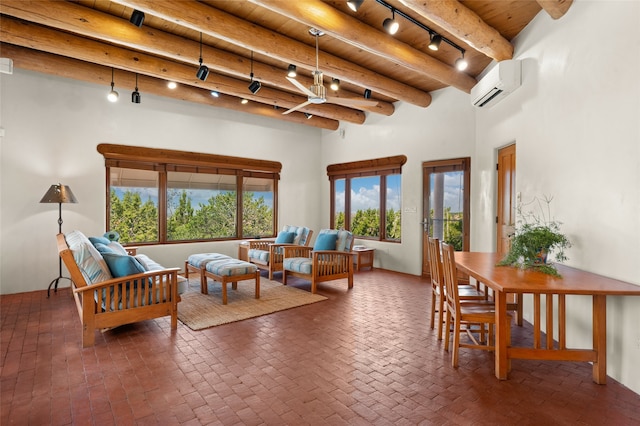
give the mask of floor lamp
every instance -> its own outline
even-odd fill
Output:
[[[62,212],[61,203],[76,203],[78,202],[68,185],[54,184],[48,190],[40,201],[40,203],[59,203],[59,216],[58,221],[59,229],[59,233],[62,233],[62,226],[63,222],[62,217]],[[51,281],[47,290],[47,296],[49,299],[50,289],[54,284],[54,292],[57,292],[58,283],[63,278],[71,281],[70,278],[62,276],[62,259],[58,256],[59,264],[59,276]]]

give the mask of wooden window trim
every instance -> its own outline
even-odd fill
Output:
[[[398,155],[389,157],[328,165],[327,168],[327,173],[330,183],[330,227],[335,228],[335,180],[345,179],[345,227],[351,230],[350,216],[348,213],[351,208],[351,200],[348,195],[351,191],[351,179],[361,177],[379,176],[380,180],[380,235],[377,237],[356,236],[361,239],[367,239],[398,243],[401,240],[387,240],[386,229],[386,176],[391,175],[402,175],[402,167],[406,162],[408,158],[404,155]]]
[[[249,171],[259,171],[280,174],[283,165],[279,162],[265,160],[191,152],[185,151],[141,147],[111,144],[99,144],[97,147],[98,152],[104,156],[106,161],[111,160],[130,161],[138,163],[167,164],[185,166],[194,166],[198,167],[227,169]]]

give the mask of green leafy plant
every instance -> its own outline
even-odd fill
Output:
[[[572,246],[567,236],[561,232],[561,222],[551,219],[550,209],[551,197],[544,196],[543,200],[536,198],[530,203],[537,203],[538,212],[523,212],[523,205],[519,205],[517,213],[519,217],[509,253],[497,264],[503,266],[516,266],[526,269],[532,268],[551,275],[560,276],[553,264],[547,262],[548,254],[553,252],[557,261],[561,262],[568,259],[564,250]]]

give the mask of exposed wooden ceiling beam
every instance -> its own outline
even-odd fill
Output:
[[[1,9],[4,14],[84,36],[107,41],[124,47],[157,55],[173,60],[198,65],[198,57],[193,54],[199,50],[199,43],[195,41],[167,33],[159,30],[147,31],[134,27],[126,20],[73,3],[50,0],[28,1],[4,0]],[[202,50],[206,65],[211,69],[243,79],[249,79],[250,62],[244,57],[204,45]],[[291,91],[292,86],[284,77],[286,71],[254,60],[253,69],[255,79],[261,81],[263,85]],[[361,109],[389,116],[394,113],[394,105],[388,102],[378,101],[378,105]],[[362,95],[342,89],[340,94],[333,97],[358,97]],[[308,87],[313,83],[313,79],[299,76],[298,81]],[[42,13],[43,6],[47,7],[47,13]]]
[[[485,22],[474,12],[456,0],[441,0],[437,1],[417,0],[398,0],[404,5],[420,15],[466,43],[474,49],[497,61],[512,59],[513,55],[513,45],[496,30]]]
[[[182,87],[178,90],[172,90],[167,87],[166,81],[142,75],[138,79],[138,86],[143,98],[148,94],[203,104],[218,108],[223,108],[285,121],[328,130],[337,130],[339,126],[339,121],[317,116],[307,119],[303,113],[294,113],[282,116],[282,111],[261,103],[251,102],[245,105],[241,105],[236,97],[222,95],[218,98],[213,98],[208,90],[187,86]],[[110,88],[111,68],[79,60],[30,49],[6,43],[2,44],[2,54],[13,59],[15,68],[28,70],[91,83],[105,85],[105,103],[107,93]],[[128,90],[135,88],[135,75],[129,72],[118,70],[116,74],[116,88],[121,94],[121,101],[128,102]]]
[[[250,0],[251,2],[307,25],[315,27],[344,42],[401,65],[412,70],[468,93],[477,82],[474,78],[434,58],[375,29],[319,0],[292,1],[270,0]]]
[[[315,48],[241,19],[222,11],[193,0],[185,0],[176,2],[145,0],[111,0],[116,3],[151,14],[178,25],[184,26],[256,52],[273,57],[284,62],[292,63],[303,68],[314,69],[316,64]],[[320,67],[323,71],[344,81],[368,88],[375,92],[422,107],[428,106],[432,99],[428,93],[373,72],[361,66],[326,53],[322,53]]]
[[[568,10],[572,4],[572,0],[536,0],[539,5],[554,19],[558,19],[562,17]]]
[[[108,44],[61,32],[35,24],[17,20],[6,16],[0,16],[0,37],[1,41],[107,66],[168,80],[172,80],[186,85],[204,88],[274,106],[290,108],[304,102],[307,98],[264,87],[256,95],[248,92],[246,82],[211,72],[206,82],[196,78],[194,67],[121,48]],[[365,115],[361,111],[330,104],[310,105],[304,111],[336,120],[343,120],[359,124],[365,123]]]

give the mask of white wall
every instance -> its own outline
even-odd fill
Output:
[[[363,242],[368,246],[375,247],[375,266],[416,275],[421,275],[422,257],[422,201],[423,197],[422,178],[422,163],[426,161],[472,156],[474,147],[474,111],[469,103],[467,94],[455,89],[448,88],[431,93],[433,102],[426,109],[399,102],[395,103],[396,111],[391,117],[369,115],[364,126],[343,123],[344,137],[338,132],[323,132],[322,163],[318,171],[326,177],[322,181],[323,207],[329,222],[329,184],[325,168],[331,164],[405,154],[408,162],[402,167],[402,243]]]
[[[81,203],[63,206],[64,230],[80,229],[90,235],[104,232],[104,164],[94,147],[101,142],[169,148],[282,161],[283,169],[280,185],[280,224],[304,224],[319,230],[329,224],[329,187],[326,165],[403,154],[409,157],[402,174],[403,210],[415,208],[416,213],[403,212],[402,244],[366,242],[376,248],[376,266],[417,275],[421,268],[422,161],[472,156],[472,250],[493,251],[495,246],[495,164],[497,147],[517,142],[517,186],[524,199],[543,194],[554,195],[553,210],[574,243],[568,264],[640,285],[640,82],[640,1],[576,1],[562,19],[554,22],[542,11],[515,41],[516,59],[524,60],[524,85],[489,111],[478,111],[471,108],[467,95],[453,88],[434,92],[432,106],[420,108],[398,102],[393,117],[370,115],[365,126],[342,124],[343,132],[328,132],[227,111],[143,95],[142,105],[129,104],[127,91],[119,88],[122,98],[115,106],[104,101],[108,88],[17,70],[13,76],[0,75],[0,124],[7,132],[0,142],[0,294],[43,289],[57,273],[54,238],[57,228],[57,206],[37,203],[49,186],[58,182],[70,185]],[[608,298],[608,374],[640,394],[640,372],[636,361],[640,356],[640,298]],[[214,250],[235,254],[235,243],[147,247],[143,251],[167,266],[180,266],[189,252]],[[590,300],[575,298],[569,301],[571,343],[590,342]]]
[[[554,21],[545,13],[540,13],[514,41],[516,59],[523,59],[523,86],[491,109],[478,111],[476,118],[476,154],[473,165],[472,226],[472,251],[493,251],[495,247],[495,169],[497,148],[515,141],[517,162],[516,187],[525,202],[543,194],[553,196],[552,212],[574,244],[568,252],[569,265],[640,285],[640,1],[587,1],[577,0],[560,21]],[[640,330],[640,297],[608,297],[608,374],[640,393]],[[591,347],[591,298],[573,296],[568,299],[568,345]]]
[[[57,232],[58,205],[38,203],[50,185],[59,182],[70,186],[80,203],[63,205],[63,232],[79,229],[88,235],[100,235],[105,232],[105,177],[104,158],[95,150],[99,142],[173,149],[280,161],[283,165],[279,187],[279,224],[305,225],[317,229],[320,225],[319,176],[309,172],[309,164],[314,165],[320,156],[321,132],[317,129],[220,109],[142,94],[142,104],[131,104],[128,89],[115,86],[120,92],[120,101],[114,104],[107,102],[105,97],[110,87],[83,83],[17,69],[13,75],[0,75],[1,104],[0,125],[6,132],[0,143],[0,241],[1,250],[0,271],[0,290],[2,294],[40,290],[59,274],[54,236]],[[165,266],[182,266],[187,255],[196,252],[217,251],[233,254],[237,253],[237,242],[227,242],[146,247],[141,250]],[[63,279],[60,286],[68,286],[69,282]]]

